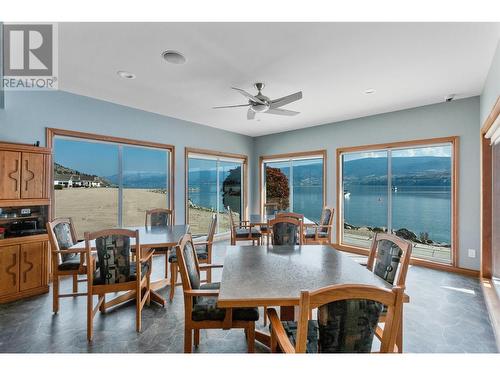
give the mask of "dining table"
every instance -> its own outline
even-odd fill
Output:
[[[256,226],[266,226],[268,223],[268,221],[273,219],[277,216],[274,214],[250,214],[249,217],[249,223]],[[303,222],[304,226],[307,226],[316,225],[316,223],[308,218],[304,217]]]
[[[168,248],[175,247],[185,234],[189,232],[190,226],[186,224],[187,225],[147,226],[137,226],[123,227],[121,228],[134,231],[138,230],[141,250],[159,248]],[[166,299],[161,296],[157,290],[171,284],[167,278],[162,278],[151,282],[151,300],[163,306],[166,304]],[[85,242],[83,241],[75,244],[68,249],[76,249],[80,250],[85,248]],[[132,299],[135,295],[135,291],[124,294],[120,301],[123,302],[128,299]],[[136,249],[135,238],[131,238],[130,242],[131,248]],[[95,252],[95,240],[92,240],[90,244],[92,250]]]
[[[361,284],[390,289],[394,287],[358,263],[345,253],[330,245],[264,246],[227,246],[217,305],[221,308],[235,308],[275,306],[279,308],[281,321],[295,321],[295,310],[299,304],[300,292],[306,290],[315,290],[322,287],[344,284]],[[268,346],[270,342],[270,334],[260,331],[256,331],[256,340]],[[409,302],[409,298],[406,294],[404,302]],[[402,318],[400,328],[402,330]]]

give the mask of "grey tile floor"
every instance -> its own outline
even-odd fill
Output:
[[[182,288],[178,286],[173,302],[163,308],[154,304],[143,310],[143,329],[141,333],[135,333],[135,303],[129,303],[110,310],[105,314],[98,313],[94,321],[94,341],[89,344],[86,339],[86,301],[84,297],[61,300],[60,313],[52,315],[52,302],[51,293],[7,304],[0,305],[0,352],[20,353],[85,352],[103,353],[108,352],[140,352],[181,353],[183,349],[183,324],[184,318]],[[497,352],[494,334],[489,319],[479,280],[454,274],[418,267],[410,267],[407,280],[407,291],[412,301],[405,306],[404,337],[404,351],[414,353],[432,353]],[[210,330],[201,332],[201,343],[196,352],[241,353],[247,352],[243,330]],[[225,252],[225,243],[219,243],[214,249],[214,263],[223,263]],[[164,261],[159,256],[154,263],[155,274],[162,275]],[[71,287],[70,280],[64,280],[61,289],[69,291]],[[264,346],[256,344],[256,352],[267,352]],[[214,273],[214,280],[220,280],[220,271]],[[165,296],[169,292],[166,288],[160,292]],[[262,329],[262,320],[257,325]]]

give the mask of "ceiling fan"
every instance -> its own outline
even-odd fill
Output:
[[[233,87],[231,88],[237,91],[248,99],[248,104],[212,107],[215,109],[242,107],[249,107],[247,113],[247,120],[253,120],[256,113],[263,113],[287,116],[294,116],[300,113],[300,112],[293,111],[279,108],[295,101],[302,99],[302,92],[300,91],[290,95],[273,100],[262,94],[261,91],[264,87],[264,83],[255,83],[254,86],[259,92],[255,95],[251,94],[242,89]]]

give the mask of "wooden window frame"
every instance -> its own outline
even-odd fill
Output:
[[[325,149],[318,150],[298,152],[278,154],[268,155],[261,155],[259,158],[259,207],[260,215],[263,215],[264,211],[265,194],[264,187],[264,161],[269,161],[283,159],[287,159],[302,158],[318,156],[323,158],[323,188],[322,207],[325,207],[327,203],[327,150]]]
[[[411,258],[411,264],[424,266],[436,269],[450,271],[477,277],[479,273],[478,271],[461,268],[459,266],[459,258],[458,249],[459,243],[458,220],[459,206],[458,202],[459,196],[459,136],[444,137],[376,144],[349,147],[337,148],[336,153],[336,185],[337,189],[336,200],[336,240],[335,247],[345,251],[362,255],[368,255],[369,249],[362,248],[350,245],[341,244],[342,237],[341,218],[342,181],[341,170],[341,157],[344,153],[382,150],[417,147],[437,145],[438,144],[451,143],[453,155],[452,156],[452,169],[451,206],[452,210],[451,215],[451,264],[446,264],[424,259],[416,258]]]
[[[126,138],[95,134],[56,128],[52,128],[46,127],[46,143],[47,147],[53,150],[53,141],[56,136],[60,136],[93,141],[97,141],[127,145],[138,146],[161,149],[165,150],[170,152],[169,159],[168,174],[169,172],[169,201],[168,199],[169,207],[174,213],[174,223],[176,222],[175,217],[175,146],[173,145],[159,143],[155,142],[143,141]],[[52,185],[51,190],[51,202],[49,212],[51,221],[55,216],[55,205],[51,203],[55,203],[55,191]],[[54,173],[53,162],[50,169],[50,180],[52,184]]]
[[[244,154],[222,152],[208,149],[185,147],[185,158],[184,162],[185,168],[185,185],[184,189],[185,201],[185,223],[189,224],[188,182],[189,176],[189,154],[198,154],[213,157],[236,159],[242,160],[243,164],[243,180],[242,178],[243,186],[242,207],[243,211],[241,217],[242,220],[248,220],[248,156]],[[222,233],[218,233],[220,236]]]
[[[492,147],[489,140],[485,136],[500,114],[500,96],[499,96],[489,115],[486,119],[480,131],[481,159],[481,223],[481,269],[480,274],[482,278],[492,279],[492,217],[493,189],[492,185],[493,181],[492,170]]]

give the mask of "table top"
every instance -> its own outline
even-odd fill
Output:
[[[177,245],[179,241],[189,230],[189,225],[169,225],[165,227],[147,227],[143,226],[135,227],[125,227],[122,229],[135,230],[139,230],[139,237],[142,248],[155,247],[169,247]],[[85,241],[73,245],[70,249],[81,249],[85,248]],[[131,239],[131,246],[135,248],[135,239]],[[92,248],[95,248],[95,241],[91,241]]]
[[[330,285],[345,284],[365,284],[380,287],[389,288],[393,287],[343,253],[327,245],[303,245],[301,246],[228,246],[222,276],[218,304],[221,308],[236,307],[272,306],[293,306],[299,304],[300,291],[305,290],[313,290]]]
[[[268,220],[271,220],[275,218],[274,214],[269,215],[265,214],[264,215],[256,214],[250,214],[249,216],[249,220],[251,224],[255,224],[256,225],[260,224],[264,225],[267,224]],[[309,219],[305,217],[304,218],[304,224],[307,225],[314,225],[315,223]]]

